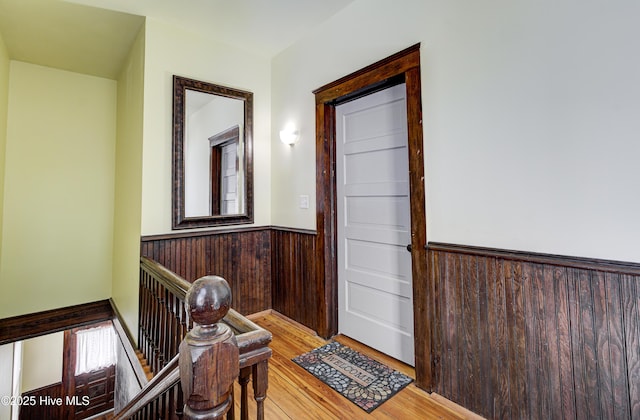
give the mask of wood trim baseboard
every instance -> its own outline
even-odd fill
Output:
[[[266,310],[251,314],[246,316],[246,318],[253,322],[261,318],[269,316],[274,316],[279,318],[293,325],[297,328],[302,330],[311,335],[317,336],[317,332],[311,328],[298,322],[287,316],[273,309],[268,309]]]
[[[35,337],[72,328],[83,326],[97,322],[110,320],[115,316],[108,299],[99,301],[50,310],[7,318],[0,319],[0,345]]]
[[[498,258],[517,261],[523,261],[542,264],[550,264],[558,266],[582,269],[595,270],[613,273],[635,275],[640,275],[640,263],[570,256],[500,249],[484,247],[433,242],[429,242],[426,248],[430,251],[439,251]]]
[[[254,320],[267,316],[271,315],[275,311],[272,309],[268,309],[261,311],[244,316],[251,321],[253,322]]]
[[[311,328],[300,323],[275,310],[272,310],[271,314],[280,318],[291,324],[295,325],[298,329],[302,330],[314,336],[318,336],[317,332]]]
[[[231,233],[261,231],[273,229],[269,225],[265,226],[233,227],[228,228],[207,230],[187,231],[182,231],[163,234],[151,235],[145,235],[141,236],[141,242],[147,242],[151,241],[172,239],[189,238],[213,235],[218,235]]]
[[[317,235],[317,231],[308,229],[279,226],[266,225],[264,226],[236,227],[232,227],[221,229],[190,231],[184,231],[153,235],[145,235],[141,236],[141,242],[146,242],[158,240],[176,239],[198,237],[213,235],[219,235],[233,233],[237,233],[254,232],[267,230],[276,231],[281,231],[305,234],[313,235]]]
[[[315,230],[297,228],[278,226],[270,226],[271,230],[276,231],[295,233],[310,235],[316,235],[319,233]]]

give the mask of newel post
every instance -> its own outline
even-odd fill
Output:
[[[229,310],[231,301],[231,291],[226,281],[219,276],[206,276],[195,281],[187,293],[185,301],[191,318],[194,322],[194,327],[186,336],[180,345],[179,367],[185,404],[183,417],[190,420],[211,419],[221,419],[233,404],[233,384],[239,374],[239,353],[235,336],[227,325],[219,323]]]

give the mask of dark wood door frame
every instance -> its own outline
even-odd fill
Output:
[[[337,237],[336,192],[335,170],[336,164],[336,151],[335,106],[344,102],[402,82],[406,83],[410,195],[411,205],[411,232],[416,370],[420,377],[416,378],[416,384],[427,390],[431,390],[431,336],[428,312],[433,307],[428,301],[434,294],[427,275],[425,189],[420,70],[420,45],[417,44],[314,91],[316,104],[316,195],[317,223],[316,256],[319,266],[316,272],[316,282],[320,305],[318,333],[326,338],[338,333]]]

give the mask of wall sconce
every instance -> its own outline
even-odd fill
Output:
[[[280,131],[279,136],[280,134],[280,139],[282,143],[292,146],[293,145],[297,142],[299,136],[298,131],[291,129],[285,129]]]

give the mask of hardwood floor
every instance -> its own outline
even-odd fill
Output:
[[[418,388],[412,383],[372,412],[368,414],[290,360],[328,342],[305,328],[275,312],[265,312],[248,317],[253,321],[273,334],[273,340],[271,344],[273,355],[269,363],[269,387],[265,404],[265,419],[369,419],[479,419],[481,418],[435,394],[430,394]],[[344,336],[338,336],[334,339],[413,378],[415,374],[413,368],[363,345]],[[236,417],[239,417],[239,388],[236,384]],[[255,403],[249,406],[249,418],[255,418]],[[250,393],[250,403],[253,397]]]

